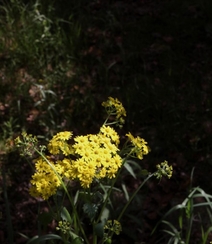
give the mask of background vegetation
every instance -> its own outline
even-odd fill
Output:
[[[14,232],[14,243],[25,243],[19,232],[31,236],[36,235],[36,201],[28,196],[28,184],[31,172],[27,162],[20,158],[16,152],[7,150],[6,145],[13,146],[13,140],[23,129],[40,137],[44,142],[59,130],[71,130],[78,134],[95,132],[103,120],[101,102],[112,96],[120,99],[128,112],[126,124],[121,133],[130,131],[145,138],[152,150],[142,163],[151,172],[157,163],[165,159],[174,167],[174,174],[171,181],[151,182],[130,207],[119,243],[166,243],[160,240],[160,231],[150,235],[158,220],[174,205],[181,202],[188,194],[190,185],[202,187],[205,191],[210,193],[212,189],[211,175],[212,95],[212,52],[211,48],[212,34],[212,5],[210,0],[176,1],[159,0],[143,1],[124,0],[120,1],[97,0],[31,1],[12,0],[0,2],[0,146],[1,179],[2,181],[1,200],[0,243],[11,243],[5,231],[7,227],[5,220],[10,212],[12,225]],[[129,193],[133,191],[142,179],[136,180],[126,175],[123,180],[127,183]],[[194,233],[192,243],[198,243],[199,234]],[[195,167],[192,182],[190,175],[193,167]],[[44,203],[40,201],[40,207],[47,210]]]

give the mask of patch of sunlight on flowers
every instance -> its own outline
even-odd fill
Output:
[[[54,169],[61,178],[65,178],[69,180],[78,180],[83,188],[89,188],[95,178],[97,179],[108,178],[114,178],[122,163],[122,159],[118,153],[119,136],[114,129],[108,126],[102,126],[98,134],[90,134],[83,136],[77,136],[73,138],[74,144],[69,143],[72,133],[65,132],[56,134],[49,142],[47,147],[50,153],[59,158],[60,153],[64,156],[63,160],[52,160],[52,158],[48,157],[47,158],[52,167],[44,160],[41,158],[36,159],[35,167],[36,171],[32,178],[31,183],[33,187],[30,192],[32,196],[41,196],[44,200],[55,194],[55,193],[60,184],[58,177],[54,172]],[[66,157],[71,155],[71,159]],[[40,185],[42,181],[43,187]]]
[[[118,134],[110,125],[115,124],[121,126],[124,122],[123,116],[124,118],[126,116],[126,112],[121,102],[116,99],[109,97],[107,101],[102,103],[108,113],[108,117],[97,134],[90,134],[73,137],[73,133],[70,131],[59,132],[50,140],[47,146],[48,151],[46,156],[44,152],[46,147],[37,147],[37,139],[31,135],[27,135],[26,132],[22,133],[22,138],[18,137],[15,142],[18,148],[22,150],[24,155],[30,155],[35,151],[41,156],[34,160],[36,172],[32,175],[30,193],[33,197],[41,197],[46,200],[51,196],[54,195],[63,182],[74,181],[78,181],[83,188],[89,188],[96,180],[100,180],[106,178],[111,179],[116,177],[119,170],[122,167],[125,157],[134,157],[142,160],[150,151],[146,141],[138,136],[134,137],[130,132],[126,135],[128,139],[121,151],[118,147],[120,143],[120,138]],[[170,178],[172,174],[172,166],[168,166],[170,165],[165,161],[157,166],[157,171],[154,175],[158,178],[165,176]],[[114,122],[108,121],[111,114],[114,119]]]

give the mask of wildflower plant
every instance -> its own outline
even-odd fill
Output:
[[[177,243],[184,244],[194,243],[198,237],[198,243],[204,244],[208,243],[211,239],[212,227],[212,195],[207,193],[200,187],[194,187],[190,184],[188,193],[185,199],[181,202],[174,206],[165,213],[154,229],[153,232],[157,229],[159,225],[163,228],[163,232],[167,235],[164,236],[164,242],[169,244],[173,244]],[[162,166],[162,167],[157,166],[160,171],[164,169],[168,169],[166,160]],[[193,179],[194,168],[193,167],[191,174],[190,183]],[[197,237],[196,233],[202,233]],[[167,174],[168,179],[170,174]],[[161,174],[164,175],[164,173]],[[200,232],[197,231],[200,230]]]
[[[93,244],[100,243],[111,243],[114,234],[118,235],[121,231],[121,219],[125,211],[140,189],[153,175],[159,179],[163,176],[170,178],[172,174],[172,168],[166,161],[157,166],[157,171],[154,173],[150,173],[128,200],[117,219],[111,220],[108,206],[111,201],[110,199],[114,191],[114,187],[123,167],[126,165],[129,158],[137,158],[141,160],[150,150],[145,140],[139,137],[135,137],[129,132],[123,148],[120,148],[120,136],[111,125],[123,126],[126,112],[121,102],[117,99],[109,97],[107,101],[102,103],[107,113],[107,118],[96,134],[91,134],[74,136],[72,131],[65,131],[57,133],[48,143],[47,146],[39,146],[36,137],[29,135],[24,132],[15,140],[17,147],[21,149],[22,154],[32,156],[33,151],[39,156],[34,159],[34,165],[35,171],[30,182],[31,186],[29,190],[30,195],[36,198],[41,198],[47,201],[58,198],[63,191],[63,193],[60,204],[57,204],[57,211],[52,215],[58,224],[56,230],[61,233],[58,235],[44,235],[46,239],[56,238],[64,241],[64,243],[91,243],[90,237]],[[92,234],[86,233],[86,228],[85,223],[88,219],[92,230]],[[70,206],[65,207],[64,204],[67,197]]]

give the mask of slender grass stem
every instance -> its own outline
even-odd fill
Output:
[[[73,210],[74,215],[76,219],[76,224],[79,228],[83,236],[84,240],[87,244],[89,244],[89,242],[87,238],[83,228],[80,221],[78,214],[73,201],[68,191],[66,186],[63,181],[61,177],[57,172],[54,167],[44,155],[37,149],[34,150],[46,161],[57,176],[60,181],[62,186],[65,191],[65,192],[67,195],[70,203]]]
[[[116,176],[112,181],[111,187],[110,188],[108,192],[105,201],[104,199],[104,203],[101,210],[98,218],[96,222],[98,223],[100,220],[102,214],[105,208],[107,203],[108,203],[108,199],[109,199],[112,192],[114,186],[119,176],[122,169],[122,167],[121,168],[118,172]],[[123,165],[122,166],[123,166],[127,159],[126,157],[123,161]]]
[[[122,217],[127,208],[137,194],[140,190],[145,184],[154,174],[155,173],[151,174],[143,181],[143,182],[132,195],[122,210],[118,218],[117,217],[118,222]]]

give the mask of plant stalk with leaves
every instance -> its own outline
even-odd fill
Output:
[[[90,134],[73,137],[73,133],[69,131],[59,132],[50,140],[47,146],[38,146],[37,138],[24,132],[15,141],[17,146],[21,150],[23,155],[27,155],[32,156],[35,152],[38,156],[35,160],[35,173],[32,175],[30,193],[34,198],[41,198],[48,201],[51,198],[60,198],[56,213],[53,214],[58,224],[56,228],[61,234],[53,237],[61,238],[64,243],[91,243],[95,244],[100,243],[111,243],[113,234],[119,235],[121,231],[121,226],[120,221],[127,208],[141,188],[153,175],[160,179],[164,175],[170,178],[172,174],[172,166],[168,166],[166,161],[157,166],[157,172],[150,174],[137,189],[128,200],[117,219],[111,220],[108,206],[111,201],[111,197],[114,192],[116,182],[122,172],[122,167],[132,171],[129,165],[125,167],[129,158],[137,158],[141,160],[150,151],[146,141],[139,137],[135,137],[130,133],[127,134],[127,141],[122,149],[119,149],[120,141],[119,135],[110,125],[117,125],[122,128],[126,111],[119,100],[109,97],[107,101],[102,104],[105,108],[108,114],[107,118],[97,134]],[[51,239],[52,235],[46,235],[32,239],[35,241],[47,238]],[[65,199],[68,198],[69,206],[65,207]],[[88,227],[91,226],[93,231],[89,234]],[[30,243],[34,243],[31,238]],[[86,226],[87,221],[90,225]],[[62,193],[62,197],[58,196]]]

